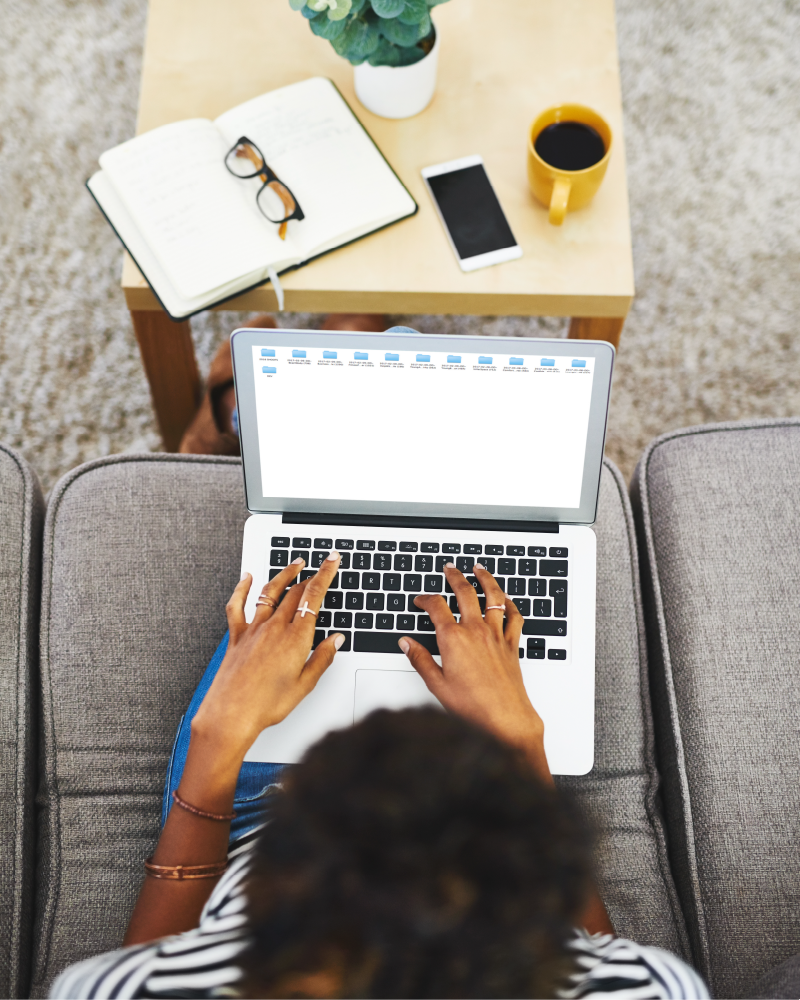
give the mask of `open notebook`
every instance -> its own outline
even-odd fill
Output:
[[[100,169],[86,185],[171,318],[181,319],[266,281],[271,270],[279,273],[416,213],[417,205],[331,81],[316,77],[262,95],[228,111],[215,120],[193,119],[158,127],[100,155]],[[279,237],[279,227],[265,219],[255,203],[261,180],[242,180],[230,174],[224,164],[225,153],[242,136],[246,136],[262,150],[269,166],[293,191],[306,218],[289,221],[285,241]]]

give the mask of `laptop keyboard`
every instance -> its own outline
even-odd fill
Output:
[[[444,577],[443,566],[452,560],[476,591],[482,611],[486,603],[482,588],[472,571],[476,561],[481,563],[494,577],[519,610],[524,620],[519,658],[567,660],[567,649],[559,646],[558,640],[567,636],[568,602],[568,548],[558,546],[506,545],[478,542],[444,542],[297,536],[275,536],[271,539],[269,579],[273,578],[295,558],[302,557],[308,568],[301,571],[300,581],[311,577],[334,548],[341,554],[341,564],[317,617],[314,646],[335,631],[346,636],[340,651],[399,653],[398,639],[408,634],[435,654],[439,653],[433,623],[413,602],[418,594],[442,594],[458,620],[459,614],[455,595]]]

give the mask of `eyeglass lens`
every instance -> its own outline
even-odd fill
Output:
[[[264,170],[265,165],[263,158],[257,149],[251,143],[239,143],[228,152],[226,159],[226,166],[235,175],[242,178],[254,177]]]
[[[258,207],[268,220],[275,222],[282,222],[293,214],[297,207],[296,202],[286,187],[278,181],[272,181],[260,190],[257,197]]]

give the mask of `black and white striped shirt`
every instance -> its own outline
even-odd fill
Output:
[[[261,830],[255,830],[232,845],[228,870],[214,889],[204,909],[198,927],[186,933],[100,955],[69,967],[55,982],[49,996],[63,1000],[86,998],[161,998],[177,996],[195,998],[238,997],[237,984],[243,975],[236,961],[247,945],[247,930],[245,885],[254,843]],[[619,1000],[676,1000],[680,998],[704,1000],[709,997],[705,984],[687,964],[668,952],[605,935],[592,935],[577,930],[566,946],[576,959],[576,970],[569,978],[568,986],[558,991],[559,1000],[593,1000],[613,994]]]

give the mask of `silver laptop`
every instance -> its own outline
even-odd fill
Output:
[[[283,722],[259,735],[246,760],[295,763],[309,746],[331,729],[349,726],[378,707],[399,708],[436,702],[398,647],[398,638],[407,633],[438,654],[432,621],[413,604],[416,594],[439,593],[458,611],[442,569],[452,559],[484,599],[471,569],[478,560],[491,571],[525,617],[519,653],[525,685],[545,724],[545,749],[553,773],[584,774],[593,765],[596,549],[594,530],[614,353],[605,342],[478,337],[440,337],[410,332],[364,333],[242,329],[231,335],[248,518],[244,533],[242,566],[254,579],[245,614],[251,621],[261,587],[299,554],[307,562],[303,577],[311,576],[334,547],[342,554],[342,564],[318,617],[315,643],[336,630],[347,639],[315,689]]]

